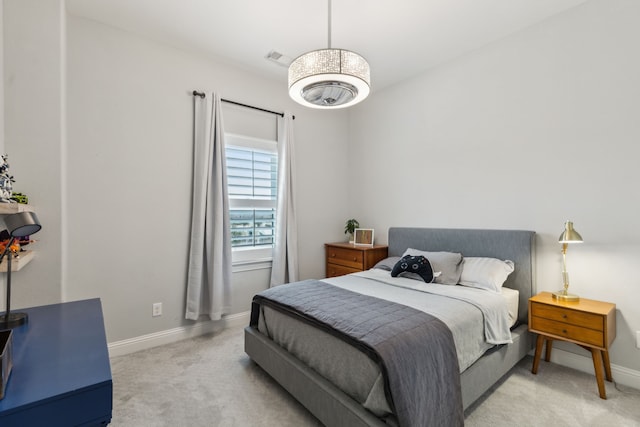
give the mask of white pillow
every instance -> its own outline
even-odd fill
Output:
[[[503,261],[495,258],[475,257],[464,257],[462,272],[460,279],[460,284],[466,286],[486,289],[495,292],[500,292],[501,289],[509,274],[514,271],[514,265],[513,261],[507,260]]]

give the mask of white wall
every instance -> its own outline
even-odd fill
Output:
[[[278,111],[287,110],[294,112],[298,173],[298,205],[301,278],[324,276],[323,242],[342,238],[343,221],[347,216],[347,191],[335,191],[346,183],[348,116],[345,112],[320,112],[299,107],[287,97],[285,74],[280,80],[270,80],[197,53],[177,50],[86,19],[34,10],[35,1],[10,0],[5,12],[5,56],[6,118],[21,124],[6,129],[21,145],[6,143],[13,162],[30,166],[14,170],[18,183],[28,182],[33,186],[16,188],[29,194],[44,226],[37,244],[38,257],[15,277],[14,298],[16,308],[70,300],[101,297],[109,343],[192,325],[184,320],[185,290],[190,207],[192,137],[192,90],[219,91],[222,97]],[[251,295],[268,286],[268,269],[237,272],[233,277],[233,305],[235,314],[249,310]],[[164,316],[151,318],[151,303],[163,302]],[[60,81],[59,70],[67,62],[66,80]],[[62,0],[49,0],[51,7],[65,4]],[[68,135],[59,130],[67,126]]]
[[[640,57],[638,51],[640,3],[627,0],[595,0],[382,92],[351,111],[350,155],[359,159],[350,171],[350,212],[376,230],[376,236],[385,236],[389,226],[412,226],[525,229],[537,231],[537,290],[553,291],[561,288],[561,253],[557,239],[567,218],[573,220],[586,243],[570,246],[567,257],[572,291],[584,297],[617,303],[617,338],[611,349],[612,363],[640,371],[640,350],[635,348],[635,331],[640,329],[640,311],[636,308],[640,289],[640,229],[637,225],[640,209],[636,186],[640,179],[637,161],[640,151],[640,103]],[[578,346],[560,346],[569,351],[585,354]]]
[[[99,295],[103,299],[109,341],[121,340],[190,323],[183,320],[190,208],[192,125],[192,90],[217,90],[226,98],[278,111],[288,109],[294,112],[298,171],[300,246],[300,272],[302,277],[318,277],[324,274],[322,245],[326,238],[339,238],[346,213],[347,193],[337,194],[330,189],[338,187],[346,175],[346,161],[343,156],[347,132],[347,114],[326,114],[299,108],[288,99],[284,81],[268,80],[199,55],[174,49],[83,19],[68,17],[69,60],[69,216],[69,274],[65,286],[69,300]],[[268,285],[268,270],[234,273],[234,312],[249,311],[251,295]],[[164,316],[151,319],[151,303],[164,302]],[[327,211],[318,208],[329,201],[345,207]],[[326,168],[336,164],[336,173],[325,177]]]
[[[4,2],[0,2],[0,151],[4,154]]]
[[[43,229],[32,237],[39,241],[32,247],[38,251],[34,261],[12,277],[12,307],[17,308],[59,302],[62,296],[64,245],[63,221],[64,195],[63,181],[64,177],[65,109],[65,13],[63,0],[3,0],[4,46],[4,125],[5,152],[9,155],[10,172],[15,177],[14,191],[25,193],[36,207]]]
[[[4,7],[4,2],[0,2],[0,152],[4,153],[5,148],[4,143],[4,21],[3,15]]]

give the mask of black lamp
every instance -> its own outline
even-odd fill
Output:
[[[25,237],[33,234],[37,232],[42,228],[35,213],[33,212],[20,212],[15,214],[5,215],[4,220],[10,239],[0,257],[0,265],[4,258],[11,250],[10,248],[16,238]],[[29,316],[25,313],[11,313],[10,308],[11,286],[11,265],[12,255],[8,255],[7,260],[6,302],[6,313],[0,316],[0,328],[12,328],[26,323]]]

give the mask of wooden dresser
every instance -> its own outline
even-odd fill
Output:
[[[350,243],[339,242],[337,243],[329,243],[325,244],[326,261],[326,277],[334,277],[370,269],[378,262],[387,257],[388,251],[388,247],[385,245],[361,246]]]
[[[545,361],[550,361],[553,340],[560,340],[575,343],[590,351],[592,356],[599,394],[602,399],[606,399],[606,393],[604,383],[604,375],[608,381],[612,381],[612,377],[608,350],[616,335],[616,304],[581,298],[578,302],[565,302],[554,299],[550,292],[542,292],[529,299],[529,330],[538,334],[532,372],[537,373],[543,345],[546,341]]]

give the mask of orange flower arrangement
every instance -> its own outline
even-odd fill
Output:
[[[13,252],[14,255],[20,252],[21,248],[21,247],[18,241],[14,239],[14,240],[10,247],[9,248],[11,252]],[[8,238],[7,240],[0,241],[0,255],[2,252],[3,254],[6,249],[6,247],[9,242]]]

